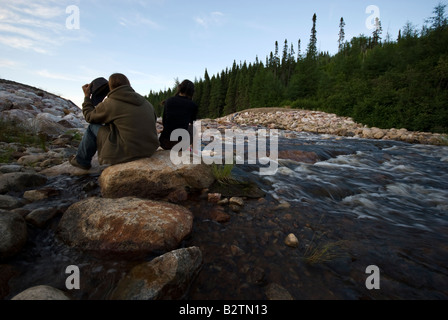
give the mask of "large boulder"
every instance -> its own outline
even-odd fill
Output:
[[[193,223],[193,215],[188,209],[174,204],[139,199],[135,198],[107,199],[94,197],[84,200],[73,205],[65,212],[58,227],[58,235],[67,245],[91,252],[106,256],[134,256],[146,255],[151,253],[166,252],[176,249],[184,238],[191,234]]]
[[[177,195],[192,189],[200,190],[212,186],[214,179],[211,167],[204,164],[183,164],[177,165],[173,164],[170,158],[170,151],[158,151],[153,157],[113,166],[105,169],[99,179],[102,195],[107,198],[118,198],[132,196],[148,199],[160,200],[162,199],[177,202],[176,200],[187,200],[179,198]]]
[[[192,282],[199,272],[202,265],[202,255],[201,251],[197,246],[192,248],[182,249],[170,252],[149,262],[138,265],[132,269],[130,273],[119,282],[112,295],[112,300],[177,300],[184,299]]]
[[[12,298],[11,300],[26,301],[59,301],[70,300],[68,296],[62,291],[58,289],[48,286],[37,286],[28,289],[20,293]]]
[[[27,226],[25,221],[23,217],[16,213],[0,210],[0,259],[4,259],[9,258],[15,255],[20,252],[23,247],[26,243],[27,239]]]

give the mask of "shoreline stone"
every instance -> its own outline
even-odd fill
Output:
[[[175,165],[171,162],[170,155],[170,151],[158,151],[153,157],[136,161],[109,167],[103,171],[99,179],[99,183],[103,197],[108,198],[119,198],[132,196],[145,199],[158,200],[168,200],[172,202],[180,202],[185,200],[186,189],[200,190],[205,189],[211,186],[215,180],[210,167],[204,164],[194,165]]]
[[[129,197],[117,199],[108,199],[93,197],[74,204],[64,213],[57,230],[57,235],[69,246],[100,255],[109,256],[130,256],[134,257],[160,252],[166,252],[176,249],[183,240],[192,232],[193,224],[193,214],[184,207],[173,204]]]
[[[293,109],[266,108],[264,109],[250,109],[214,120],[220,124],[234,125],[236,124],[244,126],[253,125],[258,125],[266,127],[270,129],[278,129],[299,132],[306,132],[318,134],[327,134],[345,137],[350,137],[366,139],[389,140],[400,141],[415,144],[421,144],[445,146],[448,145],[448,135],[427,132],[409,131],[403,128],[401,129],[392,128],[390,129],[370,128],[362,124],[356,123],[352,118],[346,117],[341,117],[334,114],[316,111]]]

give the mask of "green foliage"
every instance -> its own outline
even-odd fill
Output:
[[[213,175],[216,180],[217,181],[222,184],[231,184],[235,183],[236,180],[234,179],[232,175],[232,171],[234,167],[235,166],[231,164],[221,165],[213,164],[212,167],[212,171]]]
[[[0,119],[0,142],[13,143],[18,143],[24,145],[40,146],[45,145],[45,141],[44,137],[34,134],[30,129],[25,126],[14,121],[10,121],[2,119]]]
[[[410,21],[406,23],[395,42],[390,40],[382,42],[382,30],[381,21],[377,21],[377,26],[371,36],[360,35],[344,43],[346,24],[342,17],[339,27],[338,53],[332,56],[327,53],[317,52],[317,15],[313,16],[310,40],[306,54],[302,54],[299,41],[298,54],[296,58],[293,45],[285,40],[281,57],[279,51],[279,43],[275,42],[275,50],[267,55],[265,65],[257,59],[253,64],[234,62],[232,67],[210,78],[206,70],[203,80],[196,81],[196,94],[194,99],[200,107],[199,118],[216,118],[251,108],[282,106],[286,103],[293,108],[317,110],[334,113],[343,116],[353,117],[355,121],[371,126],[386,128],[404,128],[415,131],[429,131],[448,134],[448,25],[445,11],[446,5],[440,4],[433,10],[434,16],[428,19],[420,33]],[[155,93],[151,92],[147,98],[161,115],[160,102],[174,94],[171,89],[164,92]]]

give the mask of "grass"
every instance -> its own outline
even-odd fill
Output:
[[[304,259],[307,264],[314,265],[329,262],[341,257],[344,254],[340,251],[344,245],[344,241],[338,241],[336,242],[330,242],[315,244],[312,243],[307,249],[304,255]]]
[[[212,167],[212,171],[213,175],[217,181],[221,184],[227,185],[230,184],[235,184],[240,183],[232,176],[232,171],[235,165],[231,164],[221,165],[213,164]]]
[[[11,143],[16,143],[25,146],[30,146],[39,147],[46,151],[47,147],[46,146],[47,141],[43,135],[39,135],[34,133],[28,128],[21,124],[11,121],[0,119],[0,142]],[[4,163],[8,163],[12,161],[12,157],[11,156],[14,150],[10,148],[6,148],[0,152],[0,162]]]

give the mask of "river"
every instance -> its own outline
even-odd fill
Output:
[[[448,300],[448,147],[406,144],[402,142],[363,139],[280,131],[279,140],[279,151],[301,151],[316,154],[317,161],[303,162],[285,159],[279,161],[279,169],[274,176],[260,176],[258,165],[236,165],[232,173],[237,179],[254,181],[266,194],[266,198],[245,200],[245,205],[239,213],[226,208],[231,220],[225,223],[214,222],[207,214],[215,206],[197,194],[184,204],[195,216],[193,234],[183,242],[183,246],[199,246],[203,253],[204,264],[199,275],[190,288],[189,300],[264,300],[279,291],[295,300],[434,299]],[[75,299],[107,299],[117,282],[137,261],[104,261],[67,248],[54,237],[56,221],[44,231],[36,230],[30,234],[33,243],[10,263],[20,273],[10,280],[11,293],[7,298],[34,285],[46,284],[62,288],[66,280],[65,266],[76,264],[82,270],[81,290],[72,294]],[[79,198],[100,194],[98,188],[86,191],[85,185],[96,180],[98,176],[77,178],[64,177],[50,182],[67,190],[65,206]],[[366,272],[369,265],[378,267],[378,289],[367,289],[366,282],[371,274]],[[299,240],[298,247],[288,247],[283,241],[292,232]]]

